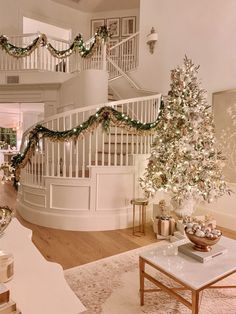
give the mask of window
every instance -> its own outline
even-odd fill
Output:
[[[10,147],[16,147],[16,131],[12,128],[0,128],[0,149],[8,149],[8,145],[10,145]]]

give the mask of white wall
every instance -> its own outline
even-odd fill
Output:
[[[49,23],[42,22],[36,19],[32,19],[27,17],[23,17],[23,33],[36,33],[40,32],[48,35],[47,36],[47,37],[51,36],[52,37],[62,39],[67,41],[71,39],[71,30],[56,26]]]
[[[143,87],[165,93],[169,90],[170,74],[170,70],[176,67],[176,65],[182,65],[184,55],[187,54],[195,63],[200,65],[199,77],[202,79],[202,87],[208,91],[209,96],[213,92],[225,89],[234,88],[236,84],[236,43],[235,39],[236,19],[236,0],[164,0],[140,0],[140,28],[141,32],[140,41],[140,67],[136,76],[139,84]],[[152,26],[158,31],[159,39],[154,54],[150,54],[146,41],[146,36],[150,31]]]
[[[0,20],[0,24],[1,34],[15,34],[22,33],[23,29],[23,16],[36,19],[48,23],[64,28],[72,30],[72,38],[78,33],[82,33],[87,39],[89,34],[88,29],[89,21],[88,14],[57,3],[49,0],[32,1],[26,0],[9,0],[7,1],[1,1]]]
[[[61,85],[60,92],[60,104],[58,108],[60,112],[81,107],[87,106],[104,103],[108,102],[108,76],[106,71],[98,70],[86,70],[77,74],[72,78]]]

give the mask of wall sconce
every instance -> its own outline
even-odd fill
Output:
[[[153,26],[150,33],[150,34],[147,35],[147,43],[149,46],[150,53],[153,54],[154,50],[155,44],[156,43],[158,39],[158,35],[155,30]]]

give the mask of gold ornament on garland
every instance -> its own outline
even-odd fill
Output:
[[[86,133],[91,132],[101,124],[103,129],[107,132],[109,130],[110,124],[124,129],[130,133],[138,135],[147,135],[152,134],[155,132],[160,119],[161,114],[163,105],[161,101],[160,111],[159,114],[154,122],[147,123],[143,123],[138,120],[133,119],[123,113],[120,112],[111,107],[105,106],[101,108],[93,115],[92,115],[85,121],[81,124],[69,130],[63,131],[54,131],[47,128],[41,125],[37,125],[30,133],[28,143],[23,153],[21,153],[13,157],[12,166],[15,170],[14,174],[15,174],[14,182],[15,186],[17,186],[20,176],[21,169],[24,168],[31,158],[34,153],[40,139],[46,138],[53,142],[61,142],[65,141],[72,140],[82,139]]]
[[[4,231],[8,226],[10,223],[14,215],[14,210],[10,208],[7,206],[0,206],[0,235],[2,235]]]
[[[54,48],[50,42],[49,43],[46,34],[41,34],[36,38],[34,39],[32,43],[25,47],[18,47],[9,42],[8,38],[4,35],[0,35],[0,47],[7,53],[12,56],[16,58],[21,58],[26,57],[32,54],[34,50],[41,46],[46,48],[53,56],[59,59],[62,59],[70,56],[72,53],[79,52],[80,56],[84,58],[92,56],[99,44],[108,40],[111,36],[109,30],[106,26],[101,26],[94,35],[88,42],[84,42],[81,34],[75,37],[73,42],[68,49],[62,50],[58,50]]]
[[[4,163],[0,165],[0,170],[4,171],[3,172],[2,181],[2,183],[5,183],[5,181],[11,181],[14,176],[14,170],[15,170],[8,162],[4,162]]]

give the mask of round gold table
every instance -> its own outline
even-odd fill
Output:
[[[133,235],[137,235],[141,234],[145,235],[145,231],[146,215],[146,207],[148,204],[148,200],[144,198],[136,198],[131,200],[131,204],[133,205]],[[138,211],[139,217],[138,222],[138,226],[135,226],[135,218],[136,206],[138,206],[139,212]]]

